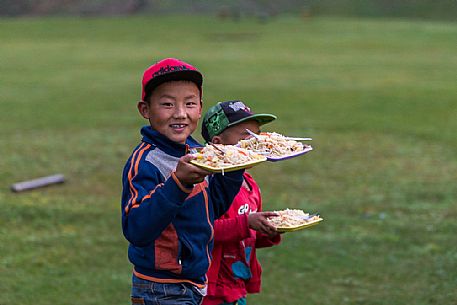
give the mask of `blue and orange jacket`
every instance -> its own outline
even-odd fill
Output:
[[[141,129],[142,141],[135,149],[125,165],[123,173],[122,222],[123,234],[129,242],[128,257],[134,267],[134,275],[150,281],[166,283],[189,282],[201,288],[206,284],[206,273],[210,264],[214,233],[214,220],[224,214],[238,192],[242,183],[243,171],[210,175],[203,182],[190,187],[182,185],[174,174],[179,158],[186,154],[190,148],[202,146],[190,136],[185,145],[173,142],[147,125]]]

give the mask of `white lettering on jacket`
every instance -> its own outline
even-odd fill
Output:
[[[240,206],[238,210],[238,214],[240,215],[245,214],[251,214],[257,212],[257,209],[253,210],[249,208],[249,204],[246,203],[246,204]]]

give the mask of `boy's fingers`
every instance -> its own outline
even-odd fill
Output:
[[[182,161],[186,163],[189,163],[191,160],[196,159],[194,158],[196,157],[191,154],[187,154],[182,157],[181,158]]]
[[[267,229],[268,227],[268,230],[274,230],[275,232],[276,228],[274,226],[267,222],[268,223],[264,223],[264,225]]]
[[[181,161],[193,167],[193,171],[197,173],[205,176],[211,174],[211,172],[197,166],[194,166],[196,165],[190,163],[190,161],[195,159],[196,157],[191,154],[187,154],[182,157],[181,156]]]
[[[263,228],[263,233],[269,235],[276,233],[276,229],[274,227],[268,226],[265,225]]]
[[[272,234],[277,233],[277,229],[273,226],[270,224],[268,224],[267,227],[268,234]]]
[[[202,176],[206,176],[211,174],[211,172],[206,170],[193,165],[191,166],[195,166],[193,167],[197,168],[193,171],[195,172],[199,175]]]
[[[275,226],[271,224],[267,219],[264,223],[264,224],[268,229],[271,232],[276,232],[277,230]]]
[[[261,212],[263,216],[268,217],[275,217],[280,215],[274,212]]]

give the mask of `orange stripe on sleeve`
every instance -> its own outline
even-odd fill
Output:
[[[209,212],[209,202],[208,195],[206,192],[205,188],[206,184],[204,183],[200,183],[198,186],[200,187],[204,197],[206,212],[207,217],[207,221],[211,229],[211,235],[209,240],[206,246],[207,257],[209,264],[209,268],[211,265],[211,258],[209,248],[209,244],[214,237],[214,229],[210,219]]]
[[[181,182],[176,175],[174,171],[171,174],[171,176],[180,189],[184,192],[190,194],[192,192],[192,188],[186,188]]]
[[[138,152],[144,147],[145,143],[143,142],[140,146],[133,154],[131,161],[130,168],[128,174],[128,179],[131,193],[135,193],[136,191],[136,190],[133,185],[132,181],[133,171],[133,166],[135,162]],[[131,200],[131,198],[128,203],[128,205],[130,204]]]
[[[138,157],[135,163],[134,168],[134,172],[136,174],[132,177],[131,184],[133,187],[133,180],[138,173],[138,169],[140,161],[145,150],[146,150],[152,145],[148,144],[143,148],[141,149],[138,155]],[[136,189],[136,193],[132,200],[131,198],[131,203],[133,204],[137,198],[138,194],[138,192]]]
[[[125,212],[127,213],[130,208],[131,204],[135,201],[138,195],[138,190],[134,187],[133,183],[133,179],[134,179],[138,172],[139,163],[145,150],[146,150],[151,146],[150,144],[146,144],[143,142],[140,146],[134,153],[131,162],[130,171],[129,169],[128,179],[130,187],[130,191],[132,194],[132,196],[125,208]]]
[[[147,195],[142,198],[141,202],[137,203],[135,203],[130,207],[133,208],[137,208],[144,200],[149,199],[152,195],[158,188],[163,186],[165,184],[161,183],[159,184]]]

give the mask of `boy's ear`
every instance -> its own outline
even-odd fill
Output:
[[[138,110],[141,115],[146,119],[149,119],[149,104],[144,101],[140,100],[137,105]]]
[[[221,144],[222,142],[222,140],[220,136],[214,136],[212,139],[212,143],[217,144]]]

